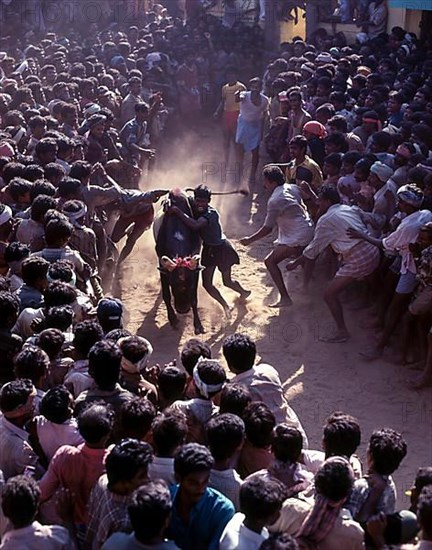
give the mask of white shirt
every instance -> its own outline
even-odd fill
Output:
[[[306,246],[313,239],[313,222],[300,195],[300,188],[296,185],[286,183],[276,187],[273,191],[269,199],[267,206],[267,215],[264,224],[267,227],[273,227],[277,224],[278,232],[278,237],[274,244],[291,246],[295,247],[300,246]]]
[[[337,254],[343,255],[347,253],[357,244],[362,241],[358,239],[351,239],[347,233],[348,228],[353,228],[362,232],[366,232],[366,227],[361,218],[361,212],[359,208],[341,204],[333,204],[325,214],[320,217],[316,225],[314,238],[304,251],[303,254],[306,258],[313,260],[330,245]]]
[[[303,447],[307,449],[308,443],[306,434],[296,414],[287,402],[279,375],[275,368],[270,365],[262,363],[254,366],[248,370],[235,376],[231,382],[245,385],[249,390],[254,401],[263,401],[270,409],[275,416],[277,423],[286,423],[297,428],[302,433],[303,439]]]
[[[0,469],[3,473],[6,480],[14,476],[22,474],[27,466],[33,466],[36,468],[35,477],[40,477],[43,473],[43,469],[38,462],[38,458],[28,442],[28,433],[22,429],[10,422],[2,415],[0,418]]]
[[[67,530],[63,527],[55,525],[43,525],[35,520],[32,524],[26,527],[9,531],[4,536],[0,548],[2,550],[75,550],[75,546]]]
[[[409,244],[416,242],[420,228],[426,223],[432,221],[432,213],[428,210],[420,210],[411,214],[404,218],[394,232],[387,237],[383,239],[383,243],[384,249],[391,251],[397,251],[401,254],[402,262],[400,272],[403,275],[409,271],[415,274],[417,271],[413,256],[409,249]]]
[[[240,92],[240,96],[241,100],[240,105],[240,116],[244,121],[249,122],[256,122],[262,120],[264,114],[269,108],[269,101],[268,97],[261,93],[260,96],[260,103],[257,107],[251,100],[251,94],[250,90],[245,92]]]
[[[57,424],[48,420],[43,415],[35,417],[37,431],[39,442],[43,450],[46,457],[50,461],[58,449],[64,445],[77,446],[85,442],[78,431],[78,426],[75,418],[70,419],[61,424]]]
[[[154,456],[153,461],[149,464],[148,469],[148,475],[151,480],[155,480],[162,479],[169,485],[176,483],[174,469],[174,458],[171,458]]]
[[[260,547],[263,541],[267,539],[269,536],[268,530],[264,527],[260,534],[253,531],[246,527],[243,523],[245,515],[237,512],[228,523],[225,528],[221,536],[219,543],[219,550],[259,550]]]

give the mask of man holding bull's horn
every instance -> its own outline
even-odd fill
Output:
[[[169,208],[169,213],[176,215],[191,229],[199,232],[203,243],[202,258],[202,264],[205,268],[202,274],[203,285],[207,292],[223,307],[225,314],[229,316],[231,309],[217,288],[213,285],[213,279],[216,268],[220,270],[224,286],[230,288],[239,294],[241,298],[246,298],[252,293],[243,288],[238,281],[233,280],[231,272],[233,265],[240,263],[239,257],[229,240],[225,236],[222,228],[218,211],[210,205],[212,191],[206,186],[200,185],[193,190],[195,196],[192,203],[194,218],[190,217],[175,206]]]

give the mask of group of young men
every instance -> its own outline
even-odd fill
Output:
[[[237,23],[230,29],[206,14],[185,22],[157,4],[146,15],[146,27],[72,30],[62,38],[51,32],[39,38],[17,31],[2,40],[0,54],[0,465],[1,474],[0,549],[174,549],[351,550],[397,546],[424,550],[432,546],[432,470],[423,464],[415,474],[409,510],[398,510],[393,474],[408,453],[403,435],[390,428],[376,429],[370,436],[364,461],[355,454],[361,442],[360,422],[345,412],[335,412],[325,420],[322,442],[310,440],[299,418],[288,402],[276,366],[256,362],[256,343],[240,332],[223,339],[223,362],[212,358],[212,348],[202,340],[190,340],[180,349],[166,350],[166,360],[182,358],[159,367],[152,362],[153,344],[123,327],[124,307],[120,300],[106,296],[114,261],[120,266],[153,220],[153,206],[168,190],[140,191],[141,180],[149,180],[177,121],[185,132],[202,115],[222,117],[226,164],[234,141],[238,176],[256,190],[259,161],[265,161],[261,179],[269,200],[263,225],[239,241],[246,247],[277,230],[277,239],[264,262],[280,294],[276,308],[295,307],[295,297],[287,284],[285,270],[303,269],[306,290],[316,267],[324,266],[331,279],[323,294],[338,329],[323,339],[330,343],[345,343],[350,336],[341,305],[340,293],[350,286],[377,305],[377,323],[383,329],[376,346],[363,354],[369,361],[381,355],[400,325],[403,360],[426,362],[419,386],[432,384],[431,285],[432,216],[431,207],[432,45],[396,28],[361,45],[348,46],[321,31],[315,45],[298,39],[284,44],[261,71],[262,30]],[[166,211],[201,236],[203,286],[229,315],[230,305],[212,282],[217,267],[224,285],[246,299],[250,292],[233,278],[232,269],[241,259],[222,229],[220,214],[211,205],[211,190],[199,184],[194,191],[191,216],[173,206]],[[246,179],[243,160],[251,153],[251,169]],[[127,242],[120,252],[115,245],[125,237]]]

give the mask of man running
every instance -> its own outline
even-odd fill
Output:
[[[293,304],[286,287],[278,264],[289,257],[298,256],[313,238],[313,223],[304,203],[301,197],[301,191],[299,186],[286,183],[284,174],[278,166],[268,165],[263,169],[264,188],[271,192],[267,207],[267,215],[262,227],[252,235],[239,240],[241,244],[248,245],[268,235],[277,227],[278,231],[278,238],[274,241],[275,246],[265,259],[265,264],[280,293],[280,300],[269,307],[285,307]]]

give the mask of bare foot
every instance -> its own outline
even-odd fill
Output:
[[[319,337],[318,339],[320,342],[329,343],[344,343],[348,341],[350,337],[350,334],[346,331],[338,331],[332,335]]]
[[[293,301],[289,298],[285,298],[281,299],[277,302],[273,304],[271,304],[267,307],[274,308],[282,308],[289,307],[293,305]]]
[[[382,357],[383,351],[376,348],[375,349],[363,352],[360,352],[360,356],[366,361],[373,361],[378,359]]]
[[[228,305],[224,306],[223,307],[225,315],[225,318],[228,320],[230,320],[232,315],[232,311],[233,311],[234,307],[235,306],[226,304]]]
[[[428,387],[432,387],[432,378],[428,377],[423,376],[425,375],[420,375],[420,377],[415,378],[407,382],[410,389],[416,390],[420,390]]]

